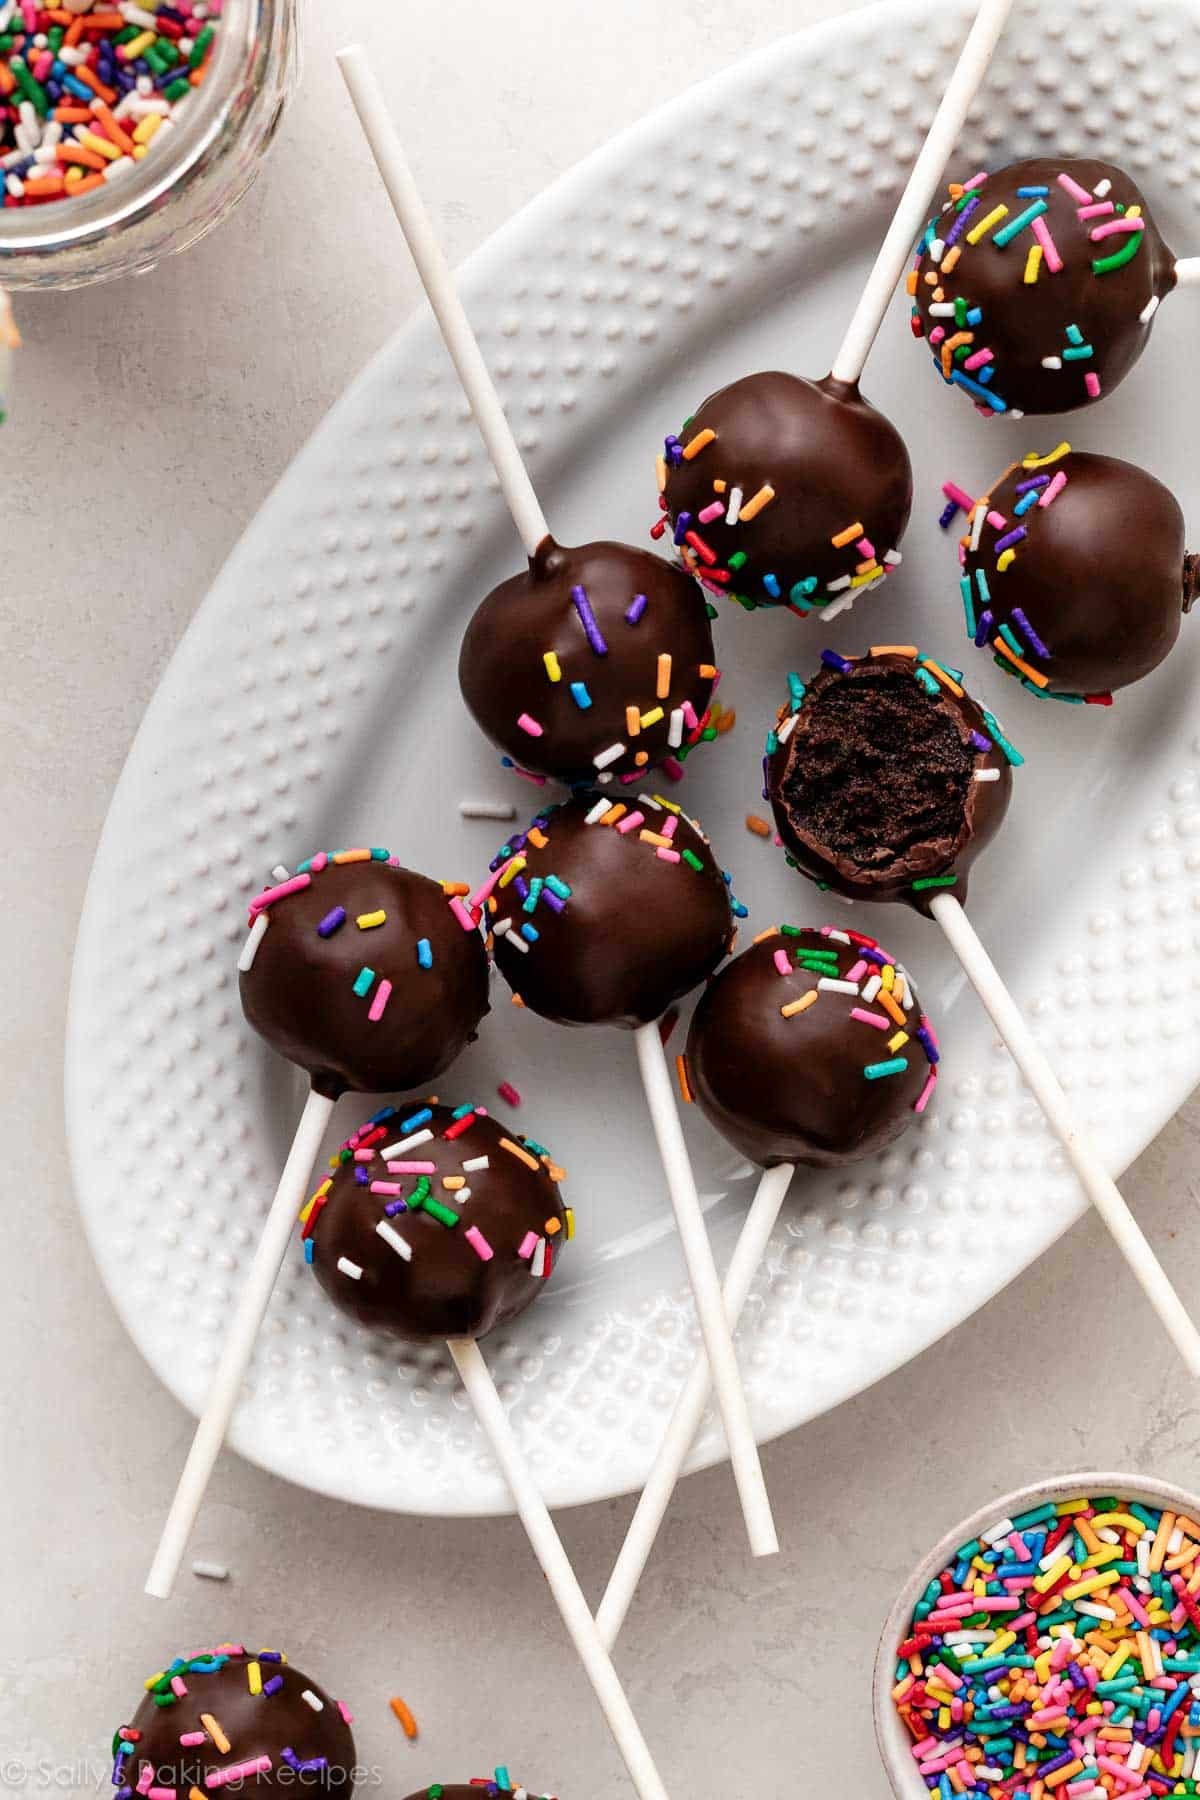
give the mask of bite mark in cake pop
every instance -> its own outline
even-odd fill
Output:
[[[1160,300],[1176,285],[1175,260],[1149,217],[1139,190],[1119,167],[1091,159],[1067,161],[1037,158],[949,184],[947,200],[924,232],[908,282],[914,335],[926,340],[944,381],[963,390],[985,417],[1065,411],[1092,403],[1117,385],[1141,353]]]

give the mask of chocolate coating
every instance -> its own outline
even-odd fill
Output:
[[[706,977],[729,950],[735,932],[729,887],[696,823],[646,794],[597,795],[593,790],[537,815],[527,831],[511,838],[491,868],[518,871],[494,892],[489,904],[496,965],[525,1006],[559,1024],[636,1027],[652,1021]],[[524,910],[534,880],[542,881],[532,915]],[[554,891],[551,881],[570,890],[565,898]]]
[[[447,1068],[475,1036],[477,1024],[489,1008],[487,957],[478,931],[463,929],[439,883],[402,867],[382,851],[362,861],[311,858],[310,885],[268,904],[269,924],[248,968],[239,973],[240,994],[246,1019],[278,1052],[309,1072],[314,1090],[333,1098],[349,1089],[372,1092],[423,1085]],[[363,929],[355,921],[383,910],[385,922]],[[422,968],[417,947],[423,939],[430,946],[431,966]],[[328,921],[339,907],[346,913],[344,921],[328,932]],[[381,1014],[373,1020],[386,981],[392,986]],[[360,975],[366,991],[355,991]]]
[[[765,1168],[785,1162],[836,1168],[882,1150],[903,1133],[932,1098],[931,1072],[938,1059],[938,1047],[906,975],[873,940],[833,929],[782,927],[759,939],[712,978],[694,1012],[684,1053],[690,1088],[709,1121],[742,1155]],[[893,984],[885,1006],[877,994],[868,1002],[860,991],[890,965]],[[829,979],[855,982],[858,997],[820,988]],[[815,993],[818,998],[786,1018],[780,1010]],[[894,1060],[906,1066],[889,1074],[864,1074]],[[904,1031],[908,1040],[893,1050],[890,1043]],[[776,963],[781,952],[789,966],[785,974]]]
[[[961,387],[984,413],[1038,414],[1074,410],[1114,391],[1147,344],[1156,305],[1176,286],[1175,259],[1158,232],[1132,179],[1115,165],[1093,159],[1032,158],[993,173],[968,194],[957,183],[927,232],[911,281],[914,332],[927,341],[945,380]],[[1032,219],[1006,240],[1007,231],[1039,204],[1038,229],[1047,241],[1040,245]],[[1140,207],[1144,228],[1133,233],[1120,228],[1134,207]],[[964,364],[987,350],[992,359],[969,370]],[[959,306],[960,318],[933,309]],[[1134,242],[1129,259],[1110,266]],[[1044,253],[1030,264],[1030,252],[1040,247]],[[1111,209],[1080,218],[1091,207]],[[998,207],[1007,210],[989,224]]]
[[[528,571],[501,584],[484,599],[468,625],[460,651],[459,682],[467,706],[485,734],[520,766],[570,784],[601,782],[656,767],[670,757],[684,758],[699,739],[716,675],[708,607],[696,583],[679,568],[646,551],[607,541],[566,548],[547,538],[530,560]],[[630,734],[627,710],[637,708],[637,733]],[[546,669],[546,653],[557,659],[557,679]]]
[[[1165,658],[1178,637],[1182,612],[1191,602],[1194,578],[1192,559],[1185,559],[1184,516],[1171,491],[1144,470],[1115,458],[1062,448],[1049,457],[1030,456],[1009,468],[979,503],[986,509],[976,550],[969,549],[976,517],[973,513],[961,547],[969,623],[976,623],[975,641],[1031,692],[1101,698],[1144,677]]]
[[[991,714],[978,706],[951,675],[955,691],[932,674],[930,660],[907,648],[884,650],[850,661],[828,651],[797,706],[789,699],[767,741],[767,789],[779,832],[792,865],[820,884],[855,900],[901,901],[928,915],[930,898],[947,886],[965,904],[969,868],[1000,827],[1011,795],[1011,758],[1020,760]]]
[[[144,1693],[130,1724],[119,1728],[114,1740],[114,1758],[125,1734],[137,1733],[130,1755],[119,1759],[121,1778],[115,1785],[117,1800],[128,1800],[146,1763],[151,1766],[154,1787],[173,1789],[178,1800],[186,1800],[192,1789],[217,1792],[223,1784],[211,1779],[219,1770],[234,1792],[253,1799],[299,1791],[321,1795],[349,1795],[358,1777],[354,1739],[336,1701],[315,1681],[270,1651],[245,1653],[240,1646],[223,1646],[175,1660],[165,1670],[166,1677],[177,1675],[188,1691],[170,1704],[156,1705],[156,1692],[171,1694],[170,1680],[160,1680],[157,1690]],[[230,1780],[232,1771],[268,1758],[269,1766]],[[180,1744],[181,1737],[199,1734],[203,1741],[194,1745]],[[319,1703],[316,1707],[302,1697],[306,1692]],[[262,1689],[252,1692],[252,1678]]]
[[[539,1800],[531,1791],[516,1786],[511,1790],[506,1790],[489,1781],[481,1781],[475,1784],[451,1785],[436,1783],[408,1797],[408,1800],[481,1800],[481,1796],[496,1796],[508,1791],[525,1794],[528,1800]],[[544,1795],[540,1800],[550,1800]]]
[[[521,1314],[541,1292],[570,1230],[556,1179],[562,1176],[545,1151],[495,1118],[471,1112],[466,1130],[449,1105],[417,1100],[382,1109],[342,1146],[340,1165],[315,1196],[300,1230],[312,1243],[312,1267],[322,1287],[338,1307],[359,1322],[409,1342],[428,1342],[453,1337],[479,1337]],[[389,1162],[433,1164],[424,1174],[388,1169]],[[444,1177],[467,1183],[456,1190],[444,1186]],[[483,1157],[487,1168],[463,1169]],[[356,1154],[371,1151],[371,1161],[356,1160]],[[538,1243],[520,1254],[531,1234]]]
[[[668,438],[660,470],[663,499],[682,559],[711,591],[727,594],[749,609],[785,604],[802,613],[831,607],[838,612],[861,592],[881,581],[895,563],[912,504],[912,471],[905,444],[891,423],[851,386],[828,377],[817,382],[774,370],[745,377],[707,397],[677,438]],[[742,494],[740,514],[732,525],[726,521],[735,489]],[[701,512],[719,503],[727,507],[720,517],[703,521]],[[686,538],[688,530],[696,533],[705,549]]]

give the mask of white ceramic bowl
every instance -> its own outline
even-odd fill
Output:
[[[957,1548],[1001,1520],[1044,1504],[1084,1495],[1112,1495],[1142,1504],[1198,1516],[1200,1498],[1171,1483],[1125,1473],[1086,1471],[1040,1481],[996,1498],[956,1525],[920,1560],[900,1590],[885,1623],[876,1658],[873,1683],[873,1712],[877,1743],[895,1800],[929,1800],[929,1793],[913,1762],[909,1737],[891,1697],[894,1680],[896,1646],[904,1639],[914,1608],[931,1579],[949,1562]]]

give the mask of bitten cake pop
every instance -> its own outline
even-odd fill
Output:
[[[615,1025],[633,1029],[658,1019],[669,1006],[699,984],[728,952],[736,929],[730,888],[699,826],[662,797],[639,794],[620,799],[590,792],[539,813],[526,830],[511,837],[491,864],[492,879],[472,898],[486,897],[497,967],[524,1006],[562,1025]]]
[[[636,780],[643,772],[663,764],[673,777],[709,727],[712,696],[717,681],[708,605],[688,574],[657,556],[616,542],[598,542],[568,549],[547,536],[530,556],[528,571],[503,582],[484,599],[469,623],[460,649],[459,681],[466,704],[483,731],[520,768],[572,784]]]
[[[1177,640],[1182,614],[1190,609],[1196,592],[1197,558],[1185,554],[1184,517],[1171,491],[1141,468],[1113,458],[1072,449],[1064,442],[1046,456],[1031,453],[1009,467],[977,501],[950,483],[942,523],[948,527],[961,506],[968,514],[960,545],[961,591],[968,634],[978,648],[990,649],[998,665],[1036,696],[1106,704],[1114,691],[1141,679],[1163,660]]]
[[[914,1113],[923,1113],[936,1085],[937,1046],[904,969],[872,939],[828,927],[823,930],[784,924],[767,932],[717,974],[701,996],[690,1025],[684,1061],[690,1090],[707,1118],[729,1143],[762,1168],[784,1163],[836,1168],[880,1151],[906,1130]]]
[[[433,1099],[380,1108],[335,1154],[332,1170],[300,1215],[306,1257],[330,1299],[355,1320],[412,1343],[481,1336],[519,1316],[540,1293],[573,1229],[572,1215],[562,1202],[557,1183],[564,1175],[541,1146],[469,1103],[452,1108]]]
[[[826,649],[819,669],[807,684],[789,674],[789,696],[766,740],[766,791],[788,859],[819,885],[853,899],[902,901],[927,913],[933,894],[950,889],[963,901],[970,866],[998,831],[1011,797],[1011,766],[1022,760],[991,713],[974,702],[961,685],[961,672],[944,667],[912,646],[878,646],[856,660]]]
[[[326,1796],[349,1796],[359,1775],[349,1709],[274,1649],[252,1650],[240,1644],[224,1644],[177,1658],[145,1681],[145,1692],[129,1724],[119,1726],[113,1740],[113,1785],[118,1800],[151,1794],[162,1800],[188,1800],[188,1795],[211,1794],[223,1787],[258,1800],[296,1790]]]
[[[514,1781],[506,1767],[498,1765],[492,1777],[479,1777],[466,1784],[454,1785],[435,1783],[408,1797],[408,1800],[480,1800],[480,1796],[494,1797],[506,1794],[512,1795],[514,1800],[552,1800],[552,1796],[537,1796],[521,1784]]]
[[[1155,227],[1139,189],[1123,170],[1102,160],[1037,157],[949,184],[947,199],[924,233],[909,280],[914,334],[925,339],[944,380],[962,390],[983,414],[1039,414],[1074,410],[1111,393],[1141,355],[1160,301],[1177,285],[1176,260]]]
[[[883,1150],[926,1113],[936,1090],[940,1050],[905,969],[871,937],[830,927],[815,929],[784,924],[767,930],[713,978],[696,1004],[681,1065],[686,1090],[725,1139],[763,1169],[726,1273],[723,1301],[735,1327],[771,1240],[796,1163],[835,1169]],[[616,1641],[703,1418],[711,1383],[705,1360],[697,1356],[680,1393],[596,1614],[596,1623],[610,1650]]]

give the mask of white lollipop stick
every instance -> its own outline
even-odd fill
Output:
[[[707,1355],[698,1353],[673,1411],[596,1615],[596,1624],[604,1645],[611,1650],[621,1629],[701,1421],[713,1386]],[[725,1311],[731,1331],[736,1326],[756,1273],[764,1256],[795,1169],[788,1164],[763,1171],[726,1274],[723,1292]]]
[[[1200,257],[1192,257],[1178,260],[1175,265],[1175,273],[1177,284],[1182,287],[1200,283]]]
[[[907,267],[915,242],[926,223],[938,182],[960,136],[971,103],[986,74],[1013,0],[981,0],[976,17],[913,168],[831,370],[834,379],[857,385],[895,290]]]
[[[639,1027],[634,1034],[640,1072],[686,1262],[751,1547],[754,1556],[775,1554],[779,1546],[721,1289],[676,1105],[672,1083],[657,1023]]]
[[[534,1481],[477,1343],[469,1339],[448,1340],[448,1347],[478,1419],[504,1475],[530,1543],[628,1771],[635,1790],[642,1800],[667,1800],[667,1791],[660,1777],[545,1504]]]
[[[246,1280],[236,1303],[209,1394],[196,1429],[145,1587],[146,1594],[168,1599],[239,1396],[245,1373],[303,1201],[334,1101],[310,1089]]]
[[[363,47],[356,45],[341,50],[336,58],[448,350],[454,362],[514,522],[529,557],[549,535],[547,523],[435,233]]]
[[[1200,1376],[1200,1335],[1116,1186],[1089,1144],[1079,1135],[1069,1103],[1049,1063],[1012,998],[959,902],[949,893],[940,893],[931,901],[932,912],[1069,1159],[1081,1183],[1193,1376]]]

